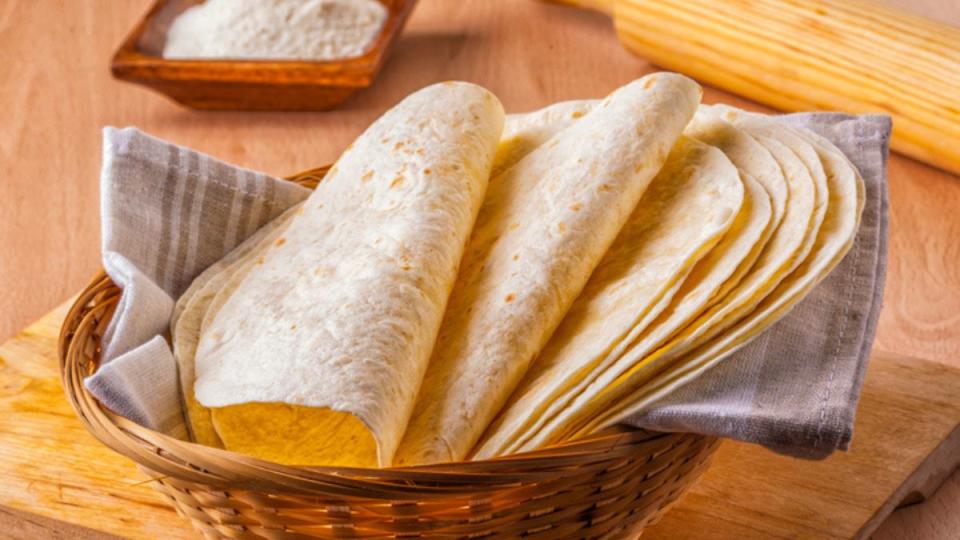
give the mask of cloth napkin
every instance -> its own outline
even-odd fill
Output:
[[[144,426],[182,438],[187,437],[174,357],[167,340],[168,324],[176,300],[199,273],[285,209],[307,197],[309,191],[291,183],[220,162],[209,156],[153,138],[133,128],[119,129],[104,129],[103,167],[101,176],[102,248],[104,269],[123,290],[121,301],[104,336],[101,368],[85,381],[87,388],[108,408]],[[653,403],[651,407],[629,419],[633,426],[662,431],[696,432],[762,444],[782,453],[817,458],[849,446],[854,414],[879,314],[885,269],[887,220],[886,159],[891,120],[882,116],[853,116],[820,113],[781,116],[787,124],[810,128],[834,142],[860,170],[866,184],[866,203],[855,244],[838,268],[780,322],[697,379]]]

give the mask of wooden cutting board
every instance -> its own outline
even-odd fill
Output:
[[[860,405],[851,453],[841,453],[819,463],[783,457],[752,445],[724,442],[704,478],[660,523],[645,533],[644,539],[865,538],[898,505],[915,501],[932,492],[960,460],[960,370],[940,364],[875,352],[870,365]],[[158,495],[130,461],[106,448],[85,431],[62,394],[55,348],[59,327],[68,306],[64,304],[0,347],[0,538],[192,538],[198,536]]]

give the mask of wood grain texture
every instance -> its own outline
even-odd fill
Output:
[[[623,49],[614,37],[608,17],[530,0],[421,0],[394,52],[374,86],[358,94],[341,109],[328,113],[209,113],[189,111],[149,91],[112,80],[108,67],[110,56],[148,6],[151,0],[6,0],[0,3],[0,102],[5,104],[5,117],[0,126],[0,198],[5,204],[0,220],[0,293],[5,309],[0,312],[0,340],[8,337],[82,287],[97,269],[99,256],[98,174],[100,163],[100,126],[133,124],[155,135],[199,149],[225,160],[280,175],[331,161],[375,117],[410,91],[438,80],[457,78],[484,84],[500,95],[509,111],[528,110],[557,100],[599,96],[655,68]],[[891,218],[889,272],[877,348],[960,367],[960,216],[960,179],[896,155],[890,162]],[[953,0],[877,0],[959,26],[960,3]],[[960,483],[956,474],[944,493],[937,493],[928,523],[935,522],[945,509],[960,510]],[[711,89],[706,99],[764,110],[741,99]],[[927,503],[910,508],[910,516],[923,515]],[[960,526],[940,538],[960,538]]]
[[[860,530],[860,537],[881,528],[886,529],[888,520],[895,524],[900,521],[895,518],[890,519],[890,512],[896,508],[908,508],[930,499],[936,495],[942,484],[949,484],[948,480],[960,464],[960,426],[959,424],[927,458],[922,465],[916,468],[883,507],[880,508]]]
[[[68,305],[64,305],[25,330],[15,338],[0,346],[0,441],[0,506],[125,537],[156,538],[195,538],[188,524],[169,507],[145,480],[133,462],[116,453],[109,451],[86,431],[63,396],[59,370],[54,353],[59,327]],[[37,527],[52,527],[51,522],[45,522]],[[13,513],[4,517],[13,521]],[[29,531],[29,524],[20,524]]]
[[[907,359],[883,353],[875,353],[868,371],[855,425],[853,445],[849,452],[836,454],[821,462],[804,462],[771,453],[743,443],[724,442],[700,483],[656,526],[644,534],[645,539],[679,540],[708,538],[714,540],[785,538],[838,539],[865,538],[873,531],[862,528],[879,511],[878,524],[892,508],[883,509],[884,503],[915,470],[931,465],[926,459],[932,450],[951,434],[960,432],[960,403],[954,390],[960,386],[960,370],[931,362]],[[955,467],[960,458],[960,445],[952,441],[951,463]]]
[[[0,507],[0,536],[6,540],[35,540],[39,539],[52,540],[121,540],[118,536],[87,528],[67,524],[58,520],[39,516],[26,512]]]
[[[929,540],[955,540],[960,530],[960,474],[954,473],[931,498],[922,504],[902,508],[889,518],[873,536],[873,540],[900,540],[914,538]]]
[[[801,461],[780,456],[753,445],[725,441],[702,481],[643,538],[854,538],[871,517],[891,510],[882,507],[915,472],[923,469],[929,455],[952,432],[960,433],[960,404],[954,389],[960,386],[960,370],[937,363],[876,353],[868,371],[852,451],[821,462]],[[55,349],[64,308],[59,308],[0,347],[0,507],[15,511],[0,516],[0,522],[24,511],[68,524],[133,538],[192,538],[188,522],[174,515],[131,462],[92,439],[63,398]],[[60,535],[54,520],[27,521],[19,528],[50,527]],[[960,455],[957,447],[947,454],[955,466]]]

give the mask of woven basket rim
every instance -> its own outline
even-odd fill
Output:
[[[120,290],[102,270],[76,298],[63,323],[58,345],[61,374],[65,394],[88,431],[105,445],[137,463],[153,478],[165,477],[233,489],[246,489],[291,494],[317,494],[391,500],[417,499],[479,493],[555,477],[569,467],[600,466],[607,460],[633,455],[649,445],[651,461],[670,452],[662,450],[664,437],[674,437],[679,445],[689,438],[713,439],[702,435],[652,432],[639,429],[618,429],[533,451],[484,460],[441,463],[423,466],[378,468],[323,467],[283,465],[224,450],[178,439],[142,426],[108,410],[87,390],[83,380],[99,367],[99,342],[120,300]],[[325,166],[302,172],[287,179],[312,189],[331,167]],[[91,351],[91,340],[97,344]]]

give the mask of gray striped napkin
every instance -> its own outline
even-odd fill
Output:
[[[161,141],[133,129],[105,128],[101,183],[104,268],[124,293],[105,335],[101,368],[85,381],[89,390],[108,408],[140,424],[184,439],[186,435],[175,362],[166,337],[174,303],[196,275],[282,211],[307,196],[308,191],[294,184],[230,165],[190,150]],[[866,206],[855,246],[837,269],[782,321],[696,380],[655,402],[650,408],[630,419],[633,425],[658,430],[699,432],[764,444],[780,452],[818,458],[849,444],[856,404],[876,326],[886,258],[886,156],[890,125],[886,117],[815,114],[784,116],[785,122],[813,129],[839,146],[862,172],[866,185]]]
[[[185,438],[186,433],[180,398],[176,364],[165,336],[175,301],[197,275],[270,220],[309,194],[306,188],[256,172],[225,164],[209,156],[150,137],[134,128],[118,129],[108,127],[103,130],[104,141],[101,183],[102,256],[105,270],[123,290],[121,300],[104,336],[101,368],[85,381],[88,389],[112,410],[147,427]]]

